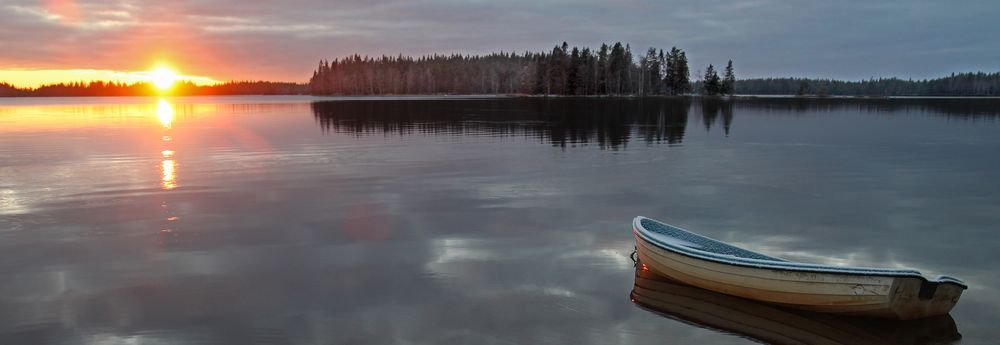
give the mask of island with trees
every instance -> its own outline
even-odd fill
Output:
[[[573,47],[564,42],[548,52],[502,52],[485,55],[434,55],[418,57],[397,56],[364,57],[357,55],[321,61],[309,82],[310,93],[316,95],[459,94],[583,95],[682,95],[691,91],[688,62],[685,52],[675,47],[666,52],[651,47],[636,60],[629,45],[618,42],[611,45],[605,44],[596,49]]]

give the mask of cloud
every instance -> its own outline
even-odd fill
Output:
[[[144,69],[155,59],[173,60],[191,73],[225,79],[306,80],[317,60],[354,54],[486,53],[493,51],[547,50],[565,40],[572,45],[593,46],[612,41],[630,42],[635,50],[676,46],[687,50],[695,72],[710,63],[719,64],[733,58],[740,76],[803,76],[857,79],[875,76],[932,77],[959,71],[995,69],[1000,47],[987,43],[1000,26],[994,19],[1000,14],[1000,7],[989,1],[972,1],[956,6],[934,1],[846,2],[793,2],[780,0],[676,2],[650,1],[599,2],[539,1],[471,2],[445,0],[413,1],[348,1],[332,3],[316,0],[272,1],[140,1],[124,4],[108,0],[31,2],[16,0],[0,9],[0,39],[6,47],[0,55],[0,68],[76,68],[122,70]]]

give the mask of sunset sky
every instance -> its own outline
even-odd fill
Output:
[[[400,1],[357,0],[343,1],[298,0],[280,1],[226,0],[216,1],[4,0],[0,5],[0,80],[24,86],[63,80],[142,78],[132,72],[147,71],[162,62],[203,84],[216,80],[251,79],[306,82],[318,60],[356,53],[371,54],[484,53],[499,50],[546,50],[563,41],[582,46],[598,46],[601,42],[628,41],[637,52],[653,46],[665,49],[675,45],[688,51],[693,72],[732,58],[741,77],[790,76],[857,79],[884,76],[927,78],[965,71],[997,71],[1000,67],[1000,49],[995,36],[1000,30],[1000,8],[995,1],[964,1],[959,4],[942,1],[789,1],[767,0],[743,1],[454,1],[450,0]]]

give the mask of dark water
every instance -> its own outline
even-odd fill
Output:
[[[948,319],[864,328],[865,336],[905,343],[924,343],[961,337],[964,343],[989,343],[1000,337],[1000,235],[1000,101],[967,99],[819,100],[771,99],[716,101],[569,99],[345,99],[323,103],[311,98],[235,97],[225,98],[0,99],[0,344],[180,343],[635,344],[645,343],[728,344],[767,338],[688,316],[683,310],[750,310],[714,297],[712,307],[686,308],[669,293],[631,302],[634,283],[630,221],[636,215],[649,216],[775,256],[819,263],[917,268],[930,275],[947,274],[962,278],[971,286]],[[867,325],[864,320],[795,315],[800,324]],[[649,307],[658,303],[675,306],[664,310]]]

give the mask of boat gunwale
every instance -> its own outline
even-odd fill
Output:
[[[782,259],[772,260],[762,260],[721,254],[667,242],[659,240],[647,234],[658,233],[642,226],[641,221],[645,219],[675,229],[692,236],[721,244],[766,257],[770,256],[731,245],[727,243],[643,216],[637,216],[633,221],[633,233],[654,246],[685,256],[722,264],[762,269],[770,269],[803,272],[868,276],[907,277],[918,278],[925,282],[944,284],[952,284],[967,290],[968,286],[964,282],[956,278],[947,276],[940,276],[931,281],[917,270],[909,269],[877,268],[848,266],[847,267],[786,261]]]

